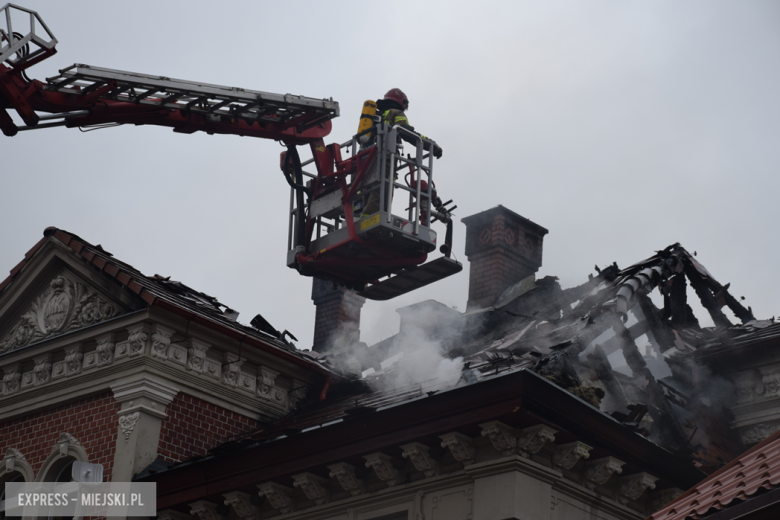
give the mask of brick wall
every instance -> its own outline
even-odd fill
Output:
[[[492,303],[486,301],[496,297],[507,287],[519,281],[532,273],[518,272],[517,266],[509,259],[503,251],[494,251],[487,254],[470,258],[469,289],[469,301],[477,304],[483,302],[487,304]]]
[[[327,282],[314,277],[312,291],[312,299],[317,308],[315,320],[315,328],[312,349],[319,352],[329,351],[333,347],[332,341],[337,338],[344,338],[346,342],[351,343],[357,342],[359,338],[360,316],[365,299],[354,292],[341,286],[334,288],[332,282]]]
[[[167,407],[168,418],[163,421],[161,429],[158,457],[170,462],[178,462],[194,456],[203,456],[210,449],[241,433],[256,429],[257,421],[206,402],[192,396],[180,393]]]
[[[102,464],[104,468],[104,481],[110,481],[118,426],[118,416],[119,404],[114,399],[112,393],[108,392],[0,423],[0,453],[4,454],[11,446],[20,450],[37,475],[41,468],[42,464],[54,449],[61,433],[66,431],[78,439],[88,455],[89,462]]]

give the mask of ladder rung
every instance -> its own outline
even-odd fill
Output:
[[[75,95],[83,95],[99,88],[111,81],[117,83],[117,88],[101,97],[109,99],[217,115],[226,115],[278,124],[300,119],[299,127],[310,127],[339,115],[338,103],[329,99],[318,99],[288,94],[277,94],[135,73],[77,64],[61,71],[59,76],[47,79],[48,89]],[[145,91],[136,95],[136,89]],[[160,98],[152,98],[157,93]]]

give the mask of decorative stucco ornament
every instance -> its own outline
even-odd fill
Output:
[[[62,334],[69,331],[98,323],[117,315],[119,311],[115,305],[100,295],[93,289],[75,280],[74,275],[64,272],[51,280],[46,290],[33,300],[29,307],[0,341],[0,353],[22,347],[32,343]]]

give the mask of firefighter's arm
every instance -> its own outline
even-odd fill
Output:
[[[410,136],[402,135],[402,139],[411,144],[415,146],[417,145],[417,138]],[[435,144],[433,153],[435,158],[441,158],[443,151],[441,147]],[[397,123],[413,132],[415,128],[408,124],[401,123]],[[424,147],[425,151],[429,151],[430,146],[425,142]],[[420,134],[425,140],[427,137],[421,134]]]
[[[433,154],[437,159],[442,157],[443,153],[443,151],[441,147],[436,144],[434,146]],[[429,151],[430,146],[426,143],[425,142],[424,149],[427,151]],[[421,134],[421,138],[427,139],[427,137]]]
[[[442,148],[435,144],[433,154],[435,158],[441,158],[443,152]],[[414,127],[408,124],[408,119],[404,116],[402,117],[407,121],[404,123],[399,123],[401,124],[410,130],[414,132]],[[407,141],[416,146],[416,139],[407,139],[404,137]],[[425,142],[424,147],[425,151],[429,151],[430,146]],[[427,137],[421,134],[420,134],[423,139],[427,139]]]
[[[408,119],[404,113],[396,114],[393,120],[393,124],[402,126],[410,131],[414,132],[414,127],[410,125]],[[413,137],[405,135],[402,135],[402,139],[411,144],[417,146],[417,139]],[[441,148],[437,144],[433,150],[434,157],[439,158],[441,157],[443,152]],[[427,143],[424,148],[427,151],[429,151],[429,146]],[[421,137],[426,138],[424,135]]]
[[[434,145],[434,149],[433,154],[435,158],[441,158],[443,151],[441,147],[437,145]],[[401,137],[406,141],[415,146],[417,145],[417,138],[405,135]],[[428,143],[424,143],[424,150],[429,152],[430,148]],[[427,139],[427,137],[421,134],[424,139]],[[413,126],[408,128],[413,131]]]

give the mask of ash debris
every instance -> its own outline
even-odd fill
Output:
[[[678,243],[641,262],[622,270],[615,264],[599,270],[580,286],[562,289],[556,277],[527,278],[506,289],[493,306],[460,313],[432,300],[401,309],[402,323],[400,333],[369,348],[363,344],[347,346],[328,355],[333,363],[350,371],[377,392],[417,385],[422,393],[469,384],[522,369],[532,370],[638,433],[691,460],[704,471],[717,469],[744,449],[728,427],[735,388],[730,381],[713,373],[701,360],[701,353],[775,325],[773,321],[756,321],[751,309],[744,306]],[[687,301],[691,296],[699,298],[716,327],[702,328]],[[657,289],[665,303],[659,309],[648,295]],[[722,310],[726,307],[741,324],[733,323]]]

